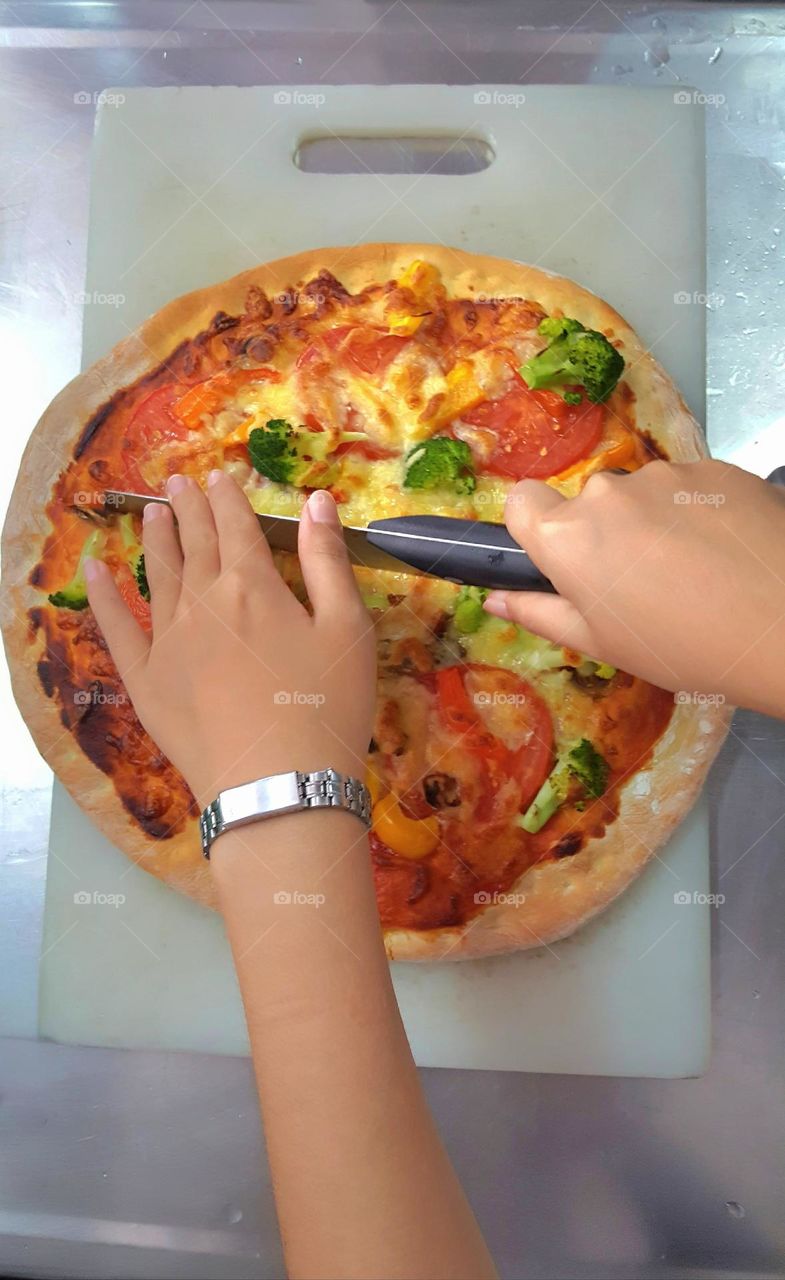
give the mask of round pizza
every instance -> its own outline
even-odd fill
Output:
[[[99,828],[141,867],[204,904],[216,905],[209,868],[201,855],[195,802],[184,781],[139,725],[87,603],[81,566],[87,554],[104,558],[141,625],[151,625],[139,517],[96,512],[105,488],[160,495],[170,474],[181,472],[203,481],[212,467],[231,472],[258,513],[296,515],[313,488],[329,488],[346,524],[422,512],[502,522],[506,494],[521,477],[540,478],[571,497],[600,469],[636,470],[656,457],[688,462],[706,454],[702,435],[671,381],[614,309],[574,283],[529,266],[433,245],[380,244],[308,252],[270,263],[175,300],[64,389],[39,421],[24,456],[4,532],[3,629],[17,700],[44,757]],[[466,958],[539,945],[566,936],[616,897],[635,877],[688,810],[727,729],[728,710],[673,701],[675,696],[596,659],[552,644],[483,610],[483,591],[436,579],[360,568],[356,575],[378,639],[378,704],[366,773],[373,800],[371,847],[380,915],[390,956],[402,959]],[[295,555],[277,552],[278,568],[294,592],[306,599]]]

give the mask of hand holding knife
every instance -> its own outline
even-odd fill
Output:
[[[343,531],[350,559],[353,564],[374,569],[438,577],[461,584],[500,590],[554,592],[555,588],[501,524],[431,515],[412,515],[373,521],[366,528],[344,524]],[[297,551],[298,517],[259,514],[257,518],[271,548],[289,551]],[[148,502],[169,505],[167,497],[107,489],[99,509],[104,514],[141,513]]]

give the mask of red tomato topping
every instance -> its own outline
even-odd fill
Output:
[[[553,727],[550,713],[546,704],[525,681],[506,672],[503,692],[506,698],[516,697],[516,728],[530,730],[526,744],[514,751],[493,734],[465,687],[465,676],[470,671],[481,676],[486,670],[495,681],[498,674],[495,669],[476,664],[443,668],[436,673],[436,687],[441,715],[447,727],[459,735],[467,750],[477,754],[487,766],[488,802],[482,809],[492,808],[494,780],[515,775],[521,788],[520,809],[525,809],[534,797],[550,771],[553,758]],[[477,817],[489,816],[478,813]]]
[[[124,434],[128,446],[140,446],[145,449],[153,448],[169,440],[175,439],[184,440],[187,435],[187,428],[172,410],[175,402],[187,389],[179,384],[168,384],[152,390],[137,406],[132,415]]]
[[[605,414],[604,406],[583,400],[580,405],[569,405],[553,391],[532,391],[520,382],[498,400],[485,401],[461,417],[466,423],[494,431],[496,438],[495,448],[480,470],[517,479],[550,477],[557,474],[589,454],[601,438]]]
[[[136,620],[143,629],[148,632],[152,630],[151,610],[150,605],[140,594],[135,579],[129,570],[122,569],[116,579],[119,592],[124,602]]]
[[[352,326],[339,326],[325,332],[324,339],[328,347],[339,355],[343,363],[356,373],[378,375],[383,373],[409,339],[403,336],[388,334],[375,329]]]
[[[378,460],[397,456],[396,451],[387,448],[369,439],[358,441],[348,441],[341,444],[334,450],[334,456],[339,457],[346,454],[358,454],[370,460]]]
[[[137,405],[124,431],[119,461],[122,474],[119,478],[134,492],[149,492],[151,486],[145,475],[145,463],[153,462],[162,445],[174,440],[185,441],[187,437],[187,427],[173,414],[172,407],[176,399],[183,394],[185,388],[179,384],[167,384],[153,390]]]

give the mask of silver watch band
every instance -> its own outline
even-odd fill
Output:
[[[371,820],[371,802],[368,790],[359,779],[345,776],[331,768],[309,772],[293,771],[270,776],[222,791],[213,802],[204,809],[199,820],[203,855],[209,860],[211,843],[225,831],[266,818],[299,810],[326,807],[340,808],[357,815],[369,828]]]

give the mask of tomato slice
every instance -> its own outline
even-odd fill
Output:
[[[510,753],[505,745],[487,729],[465,687],[464,680],[465,668],[453,666],[438,670],[436,681],[440,712],[447,727],[463,738],[468,749],[477,752],[487,759],[492,759],[503,767],[507,762]]]
[[[172,439],[185,440],[188,430],[172,410],[177,398],[187,389],[180,384],[173,383],[158,387],[141,400],[132,415],[124,434],[128,446],[154,447]]]
[[[326,346],[337,353],[343,362],[353,371],[377,376],[383,373],[408,341],[408,337],[385,333],[380,330],[355,326],[338,326],[323,333]]]
[[[368,440],[348,441],[341,444],[335,449],[333,456],[338,457],[348,454],[359,455],[372,461],[391,458],[398,456],[397,452],[379,444],[369,438]]]
[[[569,405],[553,391],[532,391],[521,381],[498,400],[486,401],[460,416],[466,423],[493,431],[496,437],[495,448],[479,470],[516,479],[549,477],[557,474],[587,456],[600,440],[605,416],[605,406],[591,403],[584,398],[579,405]]]
[[[181,384],[167,384],[151,391],[140,402],[134,410],[123,434],[121,453],[118,459],[123,480],[131,491],[150,492],[151,482],[145,477],[145,463],[154,460],[163,445],[175,440],[186,441],[188,428],[173,414],[172,407],[178,396],[186,389]]]
[[[469,671],[480,677],[486,672],[492,682],[499,683],[497,670],[477,663],[440,669],[436,675],[436,688],[440,712],[447,727],[459,735],[467,750],[478,755],[486,765],[488,789],[487,803],[482,806],[483,810],[492,808],[492,788],[501,778],[514,776],[519,784],[521,810],[531,802],[550,771],[553,758],[553,726],[548,706],[526,682],[510,673],[505,673],[503,694],[507,700],[514,695],[516,700],[516,727],[529,731],[525,745],[513,750],[493,734],[466,689],[465,678]],[[479,820],[488,814],[478,812],[476,816]]]
[[[150,603],[140,595],[136,581],[129,569],[122,569],[116,579],[118,589],[123,600],[136,620],[143,629],[148,632],[152,630],[151,610]]]

